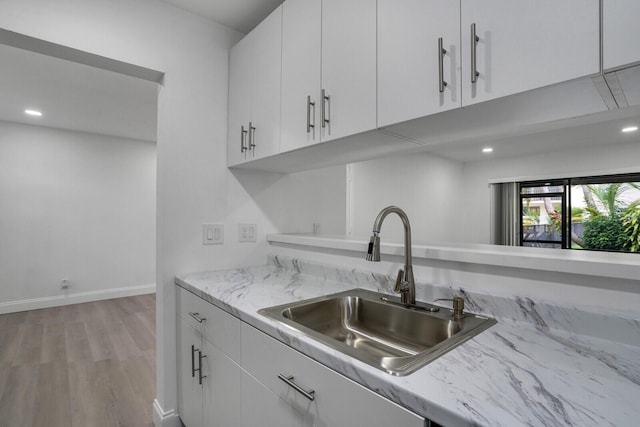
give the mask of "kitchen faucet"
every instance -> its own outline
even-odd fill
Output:
[[[394,291],[401,293],[401,301],[406,304],[410,304],[414,305],[416,303],[415,294],[415,283],[412,266],[411,243],[411,231],[408,217],[403,210],[395,206],[390,206],[381,210],[374,222],[373,227],[373,234],[370,239],[366,259],[369,261],[380,262],[380,239],[379,235],[382,223],[388,214],[395,213],[399,216],[403,223],[404,229],[405,262],[404,269],[400,269],[397,276]]]

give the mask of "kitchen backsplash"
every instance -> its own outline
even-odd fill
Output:
[[[636,346],[640,345],[640,319],[620,316],[619,314],[588,310],[578,307],[555,305],[544,302],[537,302],[527,297],[516,296],[509,298],[469,291],[459,287],[441,287],[417,281],[415,286],[418,301],[430,302],[438,298],[449,298],[453,296],[462,296],[465,300],[465,311],[493,317],[499,321],[506,320],[527,323],[541,330],[551,332],[560,331],[572,334],[585,335]],[[315,276],[331,282],[343,284],[345,289],[356,288],[368,289],[388,294],[394,294],[393,289],[396,278],[383,274],[317,263],[303,259],[269,255],[268,262],[279,268],[293,271],[297,274]]]

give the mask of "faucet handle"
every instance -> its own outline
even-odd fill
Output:
[[[394,291],[399,293],[403,293],[408,291],[408,287],[409,283],[407,281],[403,280],[404,274],[404,272],[401,268],[398,272],[394,288]]]
[[[452,301],[453,303],[453,315],[454,319],[458,320],[464,317],[464,299],[461,297],[456,297],[458,296],[451,298],[440,298],[435,300],[434,302],[441,301]]]

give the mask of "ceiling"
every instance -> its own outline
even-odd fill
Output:
[[[0,121],[6,121],[149,141],[156,141],[157,117],[157,84],[121,74],[5,45],[0,44],[0,94]],[[161,0],[177,7],[202,16],[244,33],[248,33],[270,13],[281,4],[283,0]],[[28,116],[23,111],[28,108],[41,110],[43,115],[39,117]]]
[[[149,141],[156,141],[157,94],[158,84],[85,65],[0,44],[0,94],[0,120],[114,136]],[[28,108],[42,111],[42,117],[27,116],[23,111]]]
[[[243,33],[248,33],[283,2],[283,0],[161,0],[177,7],[202,16]]]
[[[603,113],[593,114],[563,121],[558,128],[546,129],[542,131],[522,130],[519,134],[496,138],[486,137],[456,142],[452,142],[426,147],[425,150],[447,158],[461,162],[470,162],[488,160],[499,158],[511,158],[568,149],[610,146],[623,143],[640,143],[640,131],[631,133],[622,133],[621,129],[632,125],[640,126],[640,107],[635,106]],[[486,154],[481,151],[485,147],[493,147],[493,152]]]

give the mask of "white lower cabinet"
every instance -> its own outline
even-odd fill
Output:
[[[178,409],[180,417],[184,425],[188,427],[194,427],[203,426],[203,421],[202,407],[203,397],[202,388],[194,371],[198,362],[197,358],[202,342],[202,336],[194,328],[178,317],[178,339],[177,339],[179,351],[178,356]]]
[[[296,351],[250,326],[243,323],[241,332],[242,340],[242,368],[277,397],[278,417],[286,411],[291,415],[283,425],[300,425],[306,427],[339,427],[343,426],[358,427],[425,427],[425,419],[407,410]],[[293,424],[297,418],[299,412],[302,416],[302,424]],[[293,385],[288,384],[278,376],[288,378]],[[276,404],[275,397],[270,395],[269,399]],[[291,408],[282,409],[286,403]],[[261,425],[281,425],[267,423]],[[256,424],[244,424],[250,426]]]
[[[240,320],[219,309],[184,290],[179,287],[178,292],[179,305],[177,319],[178,347],[178,412],[185,427],[241,427],[241,367],[231,358],[239,354],[238,334],[240,333]],[[235,331],[235,336],[230,338]]]
[[[300,427],[304,425],[304,418],[302,414],[296,410],[288,403],[270,390],[244,370],[242,372],[242,425],[248,427],[259,426]]]
[[[203,381],[203,426],[208,427],[212,426],[229,427],[241,427],[241,401],[242,397],[240,380],[241,376],[241,369],[237,364],[211,344],[205,340],[203,344],[204,351],[207,356],[206,361],[203,365],[204,373],[206,377]]]
[[[185,290],[178,287],[177,331],[178,355],[178,409],[180,417],[186,427],[372,427],[424,427],[428,424],[425,419],[360,385],[315,361]]]

